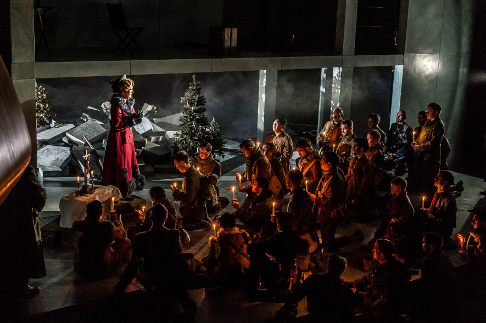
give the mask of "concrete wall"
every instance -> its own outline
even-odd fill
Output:
[[[161,47],[180,45],[187,41],[199,43],[207,43],[209,26],[222,24],[223,0],[180,0],[176,1],[162,0],[155,0],[133,1],[123,0],[122,3],[127,21],[128,27],[145,27],[137,40],[142,47]],[[45,29],[48,43],[52,48],[81,47],[114,47],[118,44],[118,40],[111,27],[106,3],[118,3],[118,0],[42,0],[42,5],[53,7],[46,15]]]

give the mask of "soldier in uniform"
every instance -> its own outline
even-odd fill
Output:
[[[276,146],[270,142],[266,142],[262,147],[262,151],[265,156],[269,161],[271,166],[272,178],[275,176],[280,184],[281,186],[280,193],[276,194],[272,191],[278,200],[282,199],[286,191],[286,176],[285,171],[279,160],[275,156]]]
[[[353,150],[354,142],[356,137],[353,131],[353,120],[347,119],[341,122],[341,129],[342,133],[341,140],[338,145],[336,151],[340,159],[339,168],[346,174],[351,160],[354,156]]]
[[[290,190],[291,198],[288,205],[288,212],[292,214],[294,218],[293,223],[293,230],[297,232],[301,235],[308,233],[313,229],[314,225],[312,222],[311,216],[312,202],[307,192],[302,187],[303,175],[298,169],[289,170],[286,180],[286,187]]]
[[[379,122],[380,124],[381,117],[379,114],[373,113],[369,115],[368,122],[368,127],[369,127],[364,133],[364,138],[368,137],[367,136],[367,133],[372,130],[377,130],[380,134],[381,135],[380,140],[380,146],[384,151],[384,148],[386,140],[386,136],[382,129],[379,126]]]
[[[251,184],[253,180],[257,177],[263,177],[270,181],[271,177],[271,164],[261,151],[260,147],[256,146],[252,139],[246,139],[240,144],[240,148],[243,154],[247,159],[246,166],[246,170],[242,177],[242,183],[250,180],[250,184],[246,187],[240,187],[239,190],[241,192],[246,192],[251,190]],[[235,180],[240,181],[238,174]]]
[[[427,122],[423,125],[420,133],[412,144],[414,151],[414,160],[416,163],[414,166],[414,180],[418,181],[420,179],[421,186],[418,193],[428,196],[429,198],[433,195],[434,189],[433,190],[434,179],[440,168],[441,152],[441,143],[444,133],[444,126],[442,120],[439,118],[442,108],[438,103],[430,103],[427,107]]]
[[[348,207],[348,210],[353,210],[359,218],[366,214],[368,207],[368,203],[371,197],[371,194],[374,192],[372,188],[373,182],[373,166],[366,154],[367,149],[368,151],[368,144],[365,138],[356,138],[355,140],[353,149],[355,156],[351,161],[346,178],[347,184],[347,188],[346,203]]]
[[[280,161],[285,173],[289,172],[290,164],[290,160],[292,156],[293,152],[293,143],[291,137],[284,131],[287,121],[285,118],[278,117],[274,119],[273,126],[273,131],[268,134],[265,139],[263,143],[273,143],[275,146],[274,155],[277,160]]]
[[[381,167],[382,167],[384,161],[384,157],[383,152],[381,148],[380,141],[381,134],[376,130],[371,130],[367,133],[366,137],[369,147],[367,153],[366,151],[366,155],[376,166]]]
[[[312,144],[309,139],[305,138],[300,138],[296,144],[296,149],[300,157],[299,168],[304,177],[304,180],[301,186],[305,187],[308,193],[313,193],[316,189],[319,181],[322,175],[322,172],[319,164],[320,158],[318,152],[314,148]]]
[[[341,123],[344,115],[343,111],[339,106],[333,110],[332,120],[327,122],[326,123],[317,138],[317,143],[321,148],[319,152],[320,156],[321,154],[327,151],[335,150],[338,145],[340,141],[341,131]]]
[[[396,122],[391,125],[389,130],[385,147],[386,157],[384,167],[387,171],[395,169],[395,176],[402,176],[410,165],[412,154],[411,144],[413,141],[413,130],[405,121],[407,117],[407,113],[405,110],[401,110],[397,113]]]
[[[221,175],[221,165],[214,157],[211,153],[212,151],[212,144],[205,142],[199,145],[199,155],[192,159],[192,166],[197,170],[204,175],[215,175],[218,179]],[[214,201],[210,198],[207,202],[207,207],[208,213],[216,212],[219,208],[219,189],[217,185],[210,184],[210,188],[209,189],[213,191]]]
[[[181,201],[180,211],[184,228],[189,229],[193,229],[199,227],[211,228],[211,221],[207,214],[206,201],[202,200],[199,193],[201,173],[196,170],[189,162],[189,156],[186,151],[180,150],[174,156],[174,163],[176,167],[184,176],[182,184],[182,190],[180,190],[171,184],[171,188],[174,200]]]

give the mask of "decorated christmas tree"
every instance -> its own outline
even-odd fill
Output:
[[[180,122],[179,129],[181,133],[179,140],[175,143],[178,149],[187,151],[189,155],[195,157],[198,153],[198,148],[200,143],[209,142],[212,146],[212,150],[215,155],[223,156],[227,151],[224,146],[225,142],[222,137],[223,133],[220,126],[216,123],[214,119],[210,122],[205,114],[206,110],[205,106],[206,101],[201,92],[200,82],[195,80],[197,76],[193,75],[193,80],[185,94],[181,99],[182,109],[181,108],[182,116]]]
[[[36,120],[38,124],[44,124],[49,123],[50,113],[49,104],[46,95],[47,94],[46,89],[39,85],[36,85]]]

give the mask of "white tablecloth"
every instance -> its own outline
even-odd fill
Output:
[[[95,190],[92,194],[88,194],[80,196],[76,195],[77,190],[62,197],[59,206],[61,214],[60,225],[61,228],[71,228],[74,221],[83,220],[86,216],[86,208],[88,203],[94,200],[100,201],[103,205],[103,218],[106,219],[109,212],[109,205],[111,197],[115,196],[115,201],[123,198],[118,188],[111,186],[101,186],[95,185]]]

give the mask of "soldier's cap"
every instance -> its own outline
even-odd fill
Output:
[[[294,218],[292,214],[288,212],[276,212],[275,215],[280,224],[286,224],[291,224],[291,223],[293,219]]]

